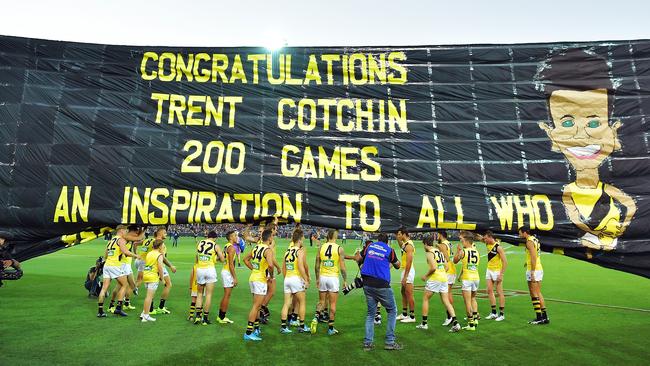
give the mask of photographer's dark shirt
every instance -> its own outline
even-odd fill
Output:
[[[396,253],[388,244],[382,242],[368,243],[361,252],[362,261],[363,265],[361,271],[361,275],[364,282],[364,286],[379,288],[390,288],[390,265],[398,261]]]

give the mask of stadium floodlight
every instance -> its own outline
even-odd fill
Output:
[[[272,51],[277,51],[282,48],[287,46],[287,38],[276,32],[270,31],[265,33],[265,39],[264,46],[267,50]]]

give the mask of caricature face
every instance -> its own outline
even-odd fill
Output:
[[[560,90],[554,91],[549,98],[549,103],[553,122],[552,126],[540,122],[540,127],[545,130],[552,142],[553,150],[562,152],[566,158],[576,170],[590,169],[597,168],[614,151],[620,148],[617,131],[620,126],[619,122],[610,125],[608,119],[608,98],[606,89],[586,90],[588,91]]]

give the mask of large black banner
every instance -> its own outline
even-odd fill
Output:
[[[650,51],[650,41],[458,46],[285,48],[274,52],[260,48],[183,48],[114,46],[0,37],[0,201],[0,229],[11,232],[16,254],[22,260],[58,249],[72,241],[60,236],[121,223],[148,224],[254,222],[273,216],[307,224],[370,231],[390,231],[402,226],[421,231],[440,229],[493,230],[506,236],[516,236],[518,226],[529,225],[549,250],[650,277],[649,215]]]

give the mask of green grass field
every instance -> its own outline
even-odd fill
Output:
[[[176,249],[169,246],[169,258],[179,269],[172,277],[174,285],[167,306],[173,314],[157,316],[158,322],[141,324],[138,318],[144,296],[133,299],[137,310],[131,310],[129,318],[96,318],[96,298],[88,298],[83,285],[86,271],[103,252],[104,241],[99,240],[25,262],[25,276],[19,281],[7,281],[0,291],[0,322],[2,333],[0,344],[0,365],[76,364],[99,365],[221,364],[316,365],[343,362],[348,365],[405,364],[613,364],[646,364],[650,345],[650,280],[556,255],[546,254],[542,257],[545,273],[543,289],[551,322],[548,326],[530,326],[526,322],[534,316],[524,277],[524,254],[522,248],[506,246],[510,265],[503,280],[511,296],[507,297],[506,321],[499,323],[483,319],[476,332],[449,333],[441,325],[445,312],[438,298],[432,298],[428,331],[415,329],[415,324],[397,324],[398,341],[404,345],[404,351],[391,352],[378,348],[370,352],[361,350],[366,306],[362,290],[340,297],[336,325],[341,333],[333,338],[326,335],[323,324],[316,335],[293,334],[284,336],[279,333],[279,316],[283,297],[280,277],[276,294],[271,303],[272,320],[263,330],[263,342],[247,343],[241,340],[251,302],[247,281],[249,272],[245,267],[237,268],[240,284],[234,291],[228,315],[236,323],[228,325],[195,326],[186,321],[189,302],[189,275],[194,253],[194,240],[185,238]],[[418,279],[425,269],[423,249],[418,241],[416,257],[416,285],[424,284]],[[308,291],[308,320],[313,313],[318,294],[312,285]],[[222,293],[219,280],[213,301],[212,317],[216,316]],[[383,345],[385,323],[376,329],[375,342]],[[489,301],[481,297],[479,307],[483,317],[489,313]],[[416,289],[416,314],[419,322],[422,292]],[[462,299],[458,294],[455,298],[456,311],[462,319]],[[352,253],[360,242],[347,241],[346,253]],[[402,303],[398,284],[393,284],[399,309]],[[357,272],[355,263],[347,262],[351,277]],[[312,269],[315,250],[309,247],[309,262]],[[279,240],[278,258],[288,242]],[[485,257],[480,272],[485,272]],[[394,283],[399,275],[393,272]]]

